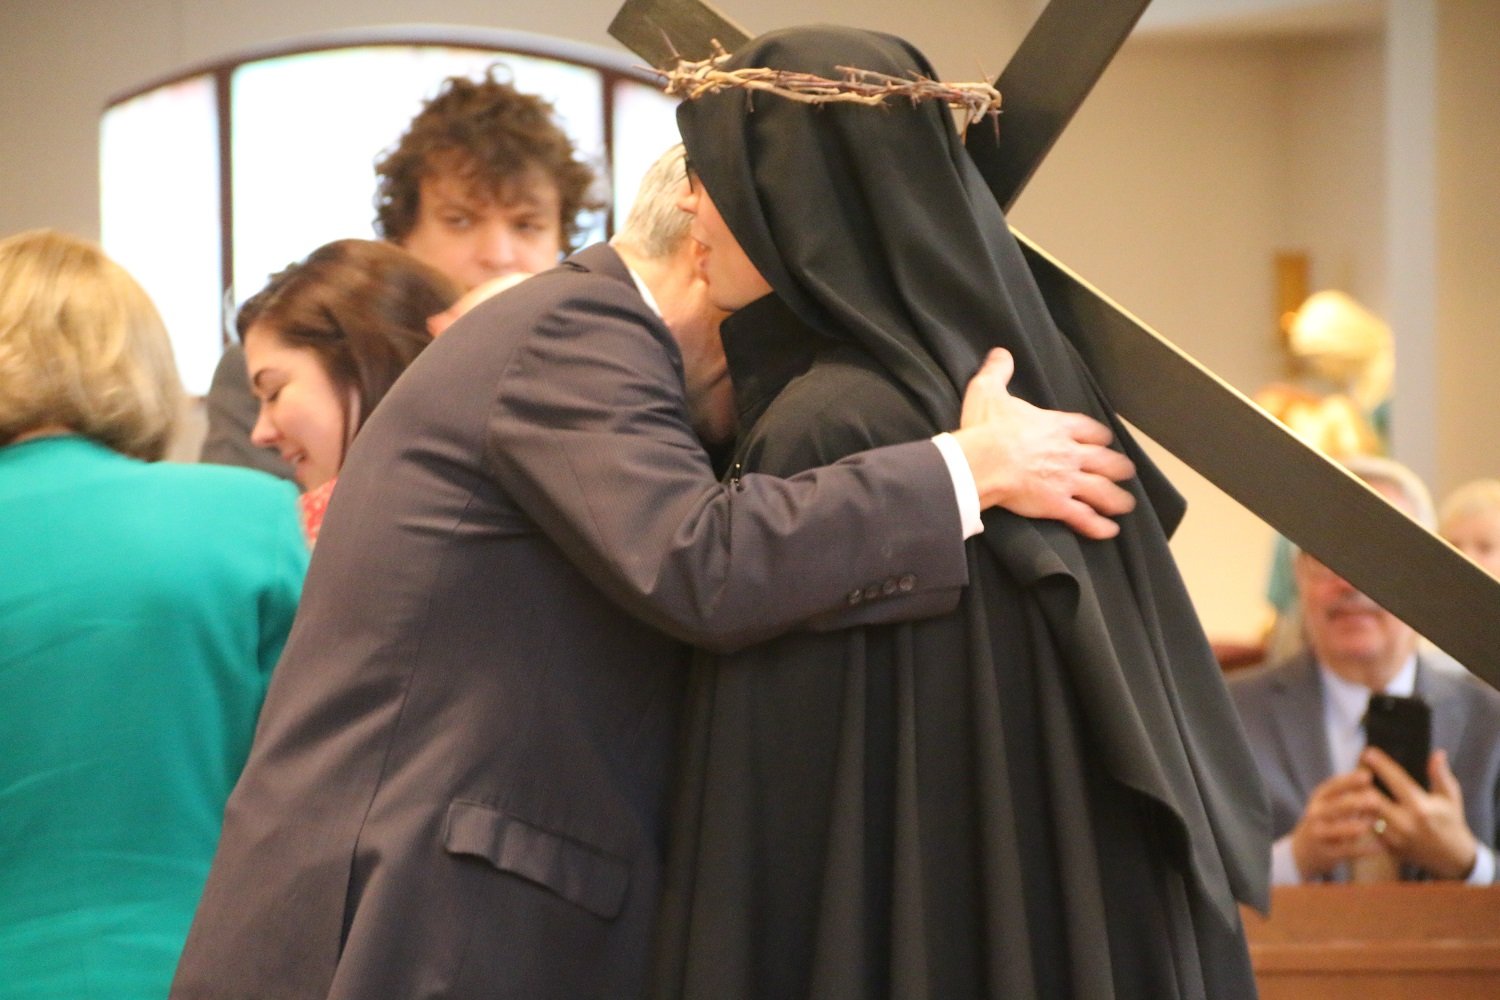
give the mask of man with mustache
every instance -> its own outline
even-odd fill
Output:
[[[1451,879],[1484,886],[1494,881],[1500,766],[1500,695],[1438,652],[1420,648],[1417,633],[1305,551],[1296,556],[1295,568],[1306,647],[1287,662],[1231,680],[1231,688],[1271,799],[1274,830],[1273,883],[1366,880],[1362,872],[1383,870],[1404,877]],[[1432,745],[1425,789],[1380,749],[1366,746],[1364,716],[1373,693],[1421,697],[1432,709]],[[1349,470],[1430,529],[1434,522],[1432,502],[1423,484],[1410,470],[1390,460],[1358,456],[1345,461]],[[1377,777],[1391,791],[1389,796],[1375,786]]]

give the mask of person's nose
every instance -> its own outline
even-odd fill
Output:
[[[480,234],[479,261],[482,267],[492,276],[500,276],[517,270],[517,247],[514,235],[506,226],[497,224],[486,227]]]
[[[1336,574],[1331,574],[1326,583],[1329,592],[1337,599],[1344,599],[1355,596],[1362,596],[1360,591],[1344,578]]]
[[[267,405],[262,403],[259,409],[256,420],[251,430],[250,437],[252,444],[265,448],[275,447],[280,436],[278,430],[269,415]]]

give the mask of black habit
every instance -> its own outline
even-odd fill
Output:
[[[1114,415],[1081,361],[1052,322],[998,206],[968,159],[945,107],[929,103],[813,106],[734,89],[682,104],[678,119],[693,167],[731,230],[777,294],[738,312],[724,327],[743,431],[732,472],[792,473],[870,446],[920,438],[957,423],[961,390],[990,346],[1008,347],[1017,362],[1012,392],[1040,406],[1084,412],[1109,423],[1140,472],[1130,486],[1139,502],[1114,541],[1088,542],[1058,523],[988,512],[984,534],[968,544],[970,585],[956,612],[921,623],[786,637],[731,656],[700,656],[691,683],[656,968],[659,997],[722,1000],[761,998],[1241,998],[1255,993],[1235,900],[1266,905],[1269,842],[1266,800],[1238,722],[1167,545],[1184,505]],[[775,31],[748,44],[725,67],[771,66],[837,77],[841,66],[934,77],[927,60],[900,39],[843,28]]]

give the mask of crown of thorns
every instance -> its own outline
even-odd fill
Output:
[[[904,98],[914,103],[926,100],[940,101],[964,113],[966,127],[988,116],[999,115],[1002,95],[988,83],[942,83],[913,73],[909,79],[843,65],[835,68],[844,76],[837,80],[806,73],[751,66],[727,72],[720,67],[731,55],[714,39],[714,54],[698,62],[680,58],[675,69],[654,71],[663,79],[665,94],[691,100],[729,89],[766,92],[808,104],[841,103],[879,105],[891,99]]]

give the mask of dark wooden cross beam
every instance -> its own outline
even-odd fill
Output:
[[[1312,554],[1494,686],[1500,687],[1500,584],[1340,467],[1303,443],[1242,394],[1082,280],[1020,233],[1016,234],[1054,318],[1079,349],[1118,412],[1265,521]],[[996,83],[1004,102],[999,133],[986,121],[970,129],[965,143],[1003,208],[1009,209],[1127,36],[1150,0],[1051,0]],[[709,56],[714,39],[731,52],[750,38],[748,33],[703,0],[627,0],[610,26],[611,34],[657,68],[672,67],[679,56],[696,60]]]

